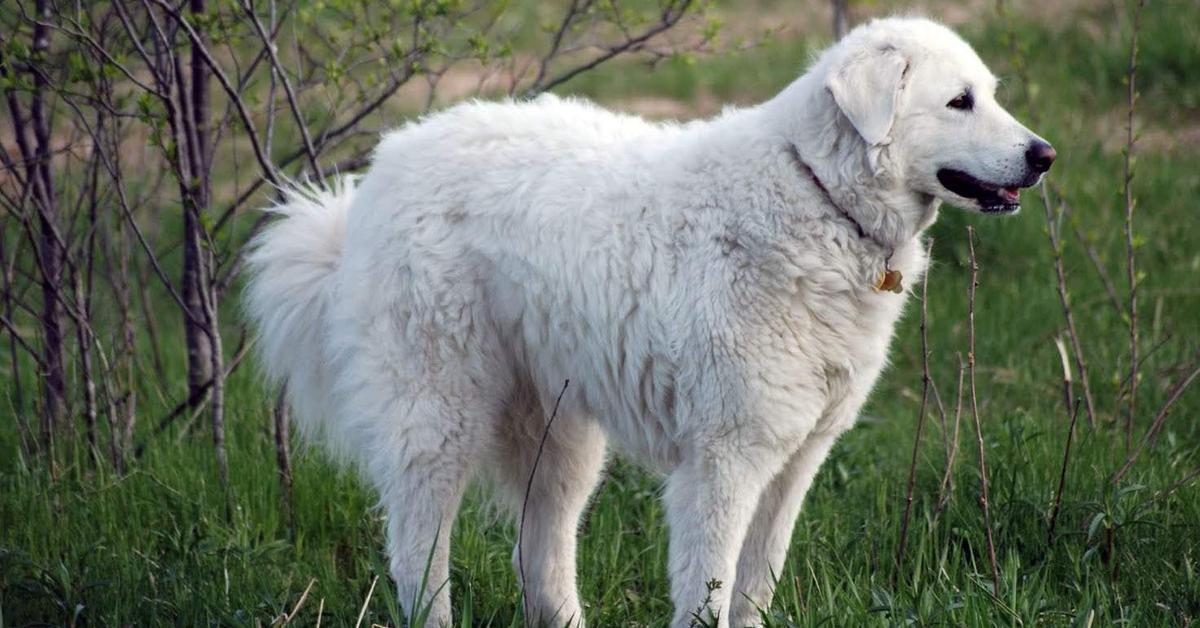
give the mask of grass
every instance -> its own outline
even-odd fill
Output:
[[[992,505],[1002,582],[998,597],[992,593],[982,534],[972,430],[966,419],[951,501],[939,518],[932,511],[945,457],[935,414],[918,457],[916,497],[905,564],[898,573],[893,563],[920,390],[921,360],[915,306],[897,331],[891,364],[857,426],[840,441],[815,483],[799,520],[770,621],[773,626],[936,624],[961,625],[1187,625],[1200,615],[1200,482],[1167,490],[1200,465],[1200,392],[1192,390],[1176,406],[1159,443],[1114,487],[1108,479],[1125,457],[1116,394],[1128,366],[1126,320],[1111,305],[1071,229],[1065,229],[1067,274],[1102,422],[1093,430],[1080,421],[1055,540],[1045,538],[1069,418],[1061,400],[1059,360],[1053,341],[1062,326],[1041,205],[1027,192],[1025,212],[1015,218],[987,220],[946,209],[936,227],[928,312],[933,373],[945,402],[952,403],[958,352],[965,352],[966,224],[976,225],[981,284],[977,303],[979,395],[992,483]],[[364,623],[403,624],[382,556],[382,523],[373,498],[352,476],[329,467],[317,453],[301,449],[295,461],[295,533],[283,519],[269,427],[270,397],[249,367],[231,379],[229,394],[230,463],[238,509],[228,521],[205,431],[158,436],[132,473],[119,478],[77,460],[57,483],[21,456],[11,420],[0,425],[0,624],[265,624],[294,609],[296,624],[353,625],[366,601]],[[964,32],[1008,84],[1005,98],[1058,147],[1061,157],[1052,176],[1074,209],[1071,218],[1097,249],[1119,289],[1123,283],[1121,155],[1109,140],[1119,136],[1129,25],[1122,6],[1083,7],[1060,25],[984,15]],[[1151,144],[1150,140],[1199,124],[1200,8],[1186,1],[1150,4],[1142,35],[1141,108],[1147,141],[1136,162],[1144,350],[1163,343],[1145,362],[1137,421],[1140,435],[1200,342],[1200,231],[1194,228],[1200,164],[1194,145]],[[657,502],[658,480],[624,463],[615,464],[595,499],[582,531],[579,568],[582,593],[591,625],[664,625],[669,614],[665,526]],[[579,79],[562,89],[616,103],[637,94],[689,100],[701,92],[745,103],[767,97],[794,76],[820,41],[791,36],[731,57],[671,60],[649,75],[618,65]],[[461,625],[520,625],[520,597],[509,564],[514,526],[493,517],[481,495],[472,494],[454,530],[452,581],[457,618]],[[174,400],[143,394],[141,436]],[[1029,84],[1016,84],[1014,49],[1027,60]]]

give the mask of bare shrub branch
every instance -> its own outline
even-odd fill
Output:
[[[1129,352],[1130,383],[1127,398],[1127,411],[1125,419],[1125,442],[1127,451],[1132,450],[1132,432],[1137,406],[1138,372],[1138,330],[1136,246],[1133,218],[1136,202],[1132,188],[1134,173],[1134,155],[1136,138],[1134,117],[1137,95],[1136,84],[1138,41],[1144,0],[1139,0],[1135,9],[1127,77],[1127,112],[1126,143],[1124,151],[1124,180],[1126,256],[1127,279],[1129,292],[1128,300]]]

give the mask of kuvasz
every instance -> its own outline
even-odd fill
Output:
[[[891,18],[864,24],[822,54],[805,74],[768,102],[690,124],[657,124],[574,100],[545,96],[531,102],[468,102],[386,134],[366,175],[322,191],[293,192],[255,244],[247,300],[270,378],[284,384],[301,430],[358,467],[380,495],[387,517],[387,548],[401,603],[439,625],[451,622],[448,568],[450,532],[466,483],[481,476],[517,514],[528,499],[518,552],[528,622],[582,625],[584,613],[576,588],[577,526],[605,465],[609,447],[666,475],[662,496],[670,529],[668,566],[676,627],[713,614],[719,626],[755,624],[770,601],[803,497],[837,437],[850,427],[883,367],[895,322],[927,263],[921,238],[943,201],[970,211],[1005,214],[1019,210],[1019,189],[1035,184],[1056,157],[1050,145],[1015,120],[993,99],[996,80],[969,46],[944,26],[922,19]],[[555,421],[547,423],[568,378]]]

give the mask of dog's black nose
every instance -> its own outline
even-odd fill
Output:
[[[1053,163],[1057,155],[1056,150],[1049,144],[1040,140],[1034,140],[1027,150],[1025,155],[1028,166],[1033,170],[1039,173],[1044,173],[1048,171]]]

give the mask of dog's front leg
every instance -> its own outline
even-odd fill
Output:
[[[760,496],[783,462],[784,454],[765,452],[730,451],[730,443],[725,441],[723,450],[702,451],[684,461],[668,478],[664,498],[670,532],[669,565],[674,611],[673,627],[682,628],[694,625],[729,627],[728,611],[735,581],[738,556]]]
[[[761,611],[769,609],[773,597],[776,580],[782,577],[794,525],[806,495],[820,467],[836,440],[836,433],[827,432],[810,436],[772,481],[760,498],[755,516],[741,550],[730,613],[731,625],[739,628],[762,625]]]

